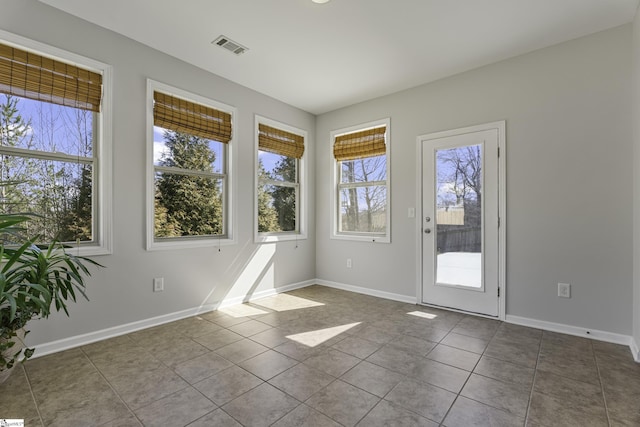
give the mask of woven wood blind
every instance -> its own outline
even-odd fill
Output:
[[[289,157],[300,159],[304,152],[304,138],[303,136],[292,133],[268,126],[263,124],[259,124],[259,149],[265,151]]]
[[[386,126],[375,128],[342,135],[335,138],[334,149],[334,156],[337,161],[345,161],[378,156],[386,154],[385,136],[386,130]]]
[[[21,97],[92,111],[99,112],[102,94],[102,78],[101,74],[36,54],[2,44],[0,44],[0,92]]]
[[[186,133],[207,139],[218,141],[223,143],[227,143],[231,140],[232,132],[231,114],[209,107],[159,92],[154,92],[154,124],[173,131]]]

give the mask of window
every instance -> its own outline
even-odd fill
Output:
[[[333,198],[333,238],[379,242],[390,242],[389,151],[389,120],[385,119],[359,126],[332,132],[332,136],[335,171],[333,175],[335,194]]]
[[[262,117],[256,117],[257,165],[256,190],[256,218],[255,222],[256,240],[261,242],[288,240],[305,238],[303,220],[303,163],[304,145],[306,137],[306,132]]]
[[[26,224],[26,233],[31,236],[38,236],[42,244],[56,239],[77,248],[80,255],[106,254],[111,252],[110,123],[110,67],[92,60],[0,31],[0,96],[0,180],[4,183],[0,188],[0,211],[4,213],[30,212],[34,216]]]
[[[234,112],[231,107],[149,80],[148,93],[152,107],[150,114],[150,145],[148,151],[151,165],[148,183],[148,240],[147,245],[148,249],[208,246],[232,242],[229,163],[232,137],[232,120]]]

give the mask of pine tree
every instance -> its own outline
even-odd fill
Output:
[[[267,191],[265,187],[261,182],[265,179],[271,179],[269,174],[265,169],[262,160],[259,158],[258,167],[259,180],[258,191],[258,232],[275,232],[282,231],[278,223],[278,216],[272,202],[272,194]]]
[[[210,177],[164,172],[156,175],[156,237],[167,237],[209,235],[218,235],[223,233],[223,217],[221,181]],[[165,131],[164,138],[168,153],[160,162],[161,166],[172,167],[195,171],[212,173],[216,155],[209,147],[209,141],[203,138],[183,133],[171,131]]]
[[[24,212],[28,208],[27,199],[19,189],[19,185],[27,180],[28,176],[26,169],[26,163],[23,159],[2,154],[0,158],[0,182],[10,184],[0,187],[0,205],[3,213],[9,213]],[[13,147],[21,146],[25,147],[30,146],[32,137],[29,131],[30,122],[23,118],[18,109],[19,99],[10,95],[0,95],[0,146]]]
[[[272,193],[273,201],[273,206],[278,217],[277,219],[280,229],[284,231],[293,231],[297,230],[296,223],[297,216],[296,201],[296,193],[294,189],[290,187],[280,186],[275,186]],[[273,173],[276,178],[286,182],[297,182],[297,159],[290,157],[284,157],[274,166]]]

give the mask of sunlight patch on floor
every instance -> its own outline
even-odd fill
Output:
[[[259,305],[278,312],[307,308],[322,306],[326,304],[304,298],[286,294],[280,294],[270,297],[263,298],[255,303]]]
[[[235,317],[244,317],[260,315],[268,314],[269,312],[258,308],[251,305],[243,304],[235,305],[219,309],[219,311],[230,316]]]
[[[347,324],[334,327],[316,330],[287,336],[287,338],[309,347],[315,347],[331,339],[360,324],[362,322],[357,322],[355,323]]]
[[[425,312],[420,311],[416,311],[412,312],[406,313],[413,316],[420,317],[428,319],[434,319],[438,316],[437,315]]]

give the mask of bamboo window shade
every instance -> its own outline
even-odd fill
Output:
[[[275,128],[263,124],[259,124],[259,139],[258,137],[259,150],[294,158],[300,159],[304,152],[304,137],[299,135]]]
[[[0,43],[0,93],[12,95],[96,112],[100,112],[100,107],[102,95],[102,75],[76,66],[6,45]]]
[[[342,135],[336,137],[334,145],[334,156],[337,161],[345,161],[378,156],[386,154],[386,145],[385,140],[386,126],[383,126],[362,131],[355,132]]]
[[[232,130],[231,115],[220,110],[159,92],[154,92],[154,105],[153,109],[154,119],[154,124],[173,131],[186,133],[207,139],[229,144],[232,136]]]

